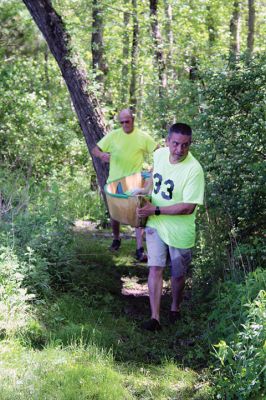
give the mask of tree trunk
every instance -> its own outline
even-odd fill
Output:
[[[154,56],[155,60],[157,69],[158,67],[159,85],[159,91],[160,97],[163,97],[163,89],[167,88],[166,65],[163,50],[163,45],[162,38],[159,27],[158,18],[158,0],[150,0],[150,9],[151,23],[152,35],[154,43],[155,49],[155,54]]]
[[[101,163],[99,159],[95,158],[90,152],[95,145],[102,137],[106,129],[101,111],[97,101],[92,94],[88,93],[88,84],[85,73],[82,69],[77,66],[75,62],[72,62],[72,55],[70,51],[69,40],[70,39],[65,29],[62,19],[53,8],[50,0],[23,0],[38,27],[46,40],[51,52],[55,58],[58,64],[70,94],[81,127],[90,153],[92,157],[93,163],[97,176],[98,182],[102,190],[107,178],[108,169],[106,165]]]
[[[144,87],[144,77],[142,73],[141,73],[138,78],[138,89],[139,87],[138,94],[138,101],[137,114],[137,118],[140,125],[141,125],[142,120],[143,116],[143,109]]]
[[[137,103],[136,92],[137,72],[138,50],[139,27],[138,21],[137,10],[137,0],[132,0],[133,20],[133,35],[132,40],[131,61],[131,72],[130,93],[130,106],[133,112],[137,111],[136,110]]]
[[[46,103],[48,108],[50,108],[50,94],[49,90],[50,82],[48,67],[49,50],[47,45],[45,45],[44,54],[44,70],[45,74],[46,90],[47,95],[46,96]]]
[[[172,6],[169,2],[169,0],[164,0],[164,7],[166,19],[166,33],[168,40],[168,49],[166,59],[166,63],[168,74],[168,78],[169,76],[173,79],[175,79],[175,77],[173,67],[173,55],[174,41],[174,37],[172,27],[173,18],[172,15]]]
[[[240,7],[241,9],[241,4],[242,3],[237,0],[234,3],[233,8],[233,12],[232,17],[230,23],[230,34],[231,38],[230,43],[230,53],[231,57],[234,61],[238,58],[240,51],[240,39],[241,19],[241,14]]]
[[[248,0],[248,28],[247,47],[249,55],[252,55],[254,49],[254,45],[255,25],[255,0]]]
[[[124,25],[123,42],[123,50],[122,71],[121,84],[122,82],[121,91],[121,100],[124,108],[128,100],[128,87],[129,65],[129,44],[130,46],[129,39],[129,28],[130,14],[128,11],[124,11],[123,16]],[[129,0],[124,0],[124,5],[125,9],[127,9],[129,5]]]
[[[205,8],[207,9],[206,23],[209,35],[209,46],[210,48],[214,45],[217,38],[217,30],[215,24],[215,16],[213,8],[209,5]]]
[[[197,58],[195,56],[191,56],[191,61],[189,69],[189,80],[194,81],[196,81],[198,78],[198,65]]]
[[[104,57],[104,53],[103,30],[103,15],[102,17],[103,8],[99,0],[93,0],[92,5],[92,33],[91,40],[92,62],[92,67],[96,74],[97,81],[103,83],[104,79],[108,69]]]

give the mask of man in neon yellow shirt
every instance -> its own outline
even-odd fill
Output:
[[[92,151],[95,156],[100,158],[104,162],[110,163],[109,175],[107,183],[138,172],[141,172],[145,154],[152,153],[156,147],[156,143],[151,137],[134,126],[134,117],[132,111],[129,109],[124,109],[119,114],[118,118],[122,128],[110,132],[99,141]],[[120,234],[120,222],[112,220],[113,241],[110,250],[115,251],[119,249],[121,243]],[[146,255],[145,257],[142,241],[142,233],[141,228],[136,228],[136,240],[137,242],[136,257],[139,261],[145,261]]]
[[[134,192],[146,194],[152,189],[152,201],[137,211],[140,217],[148,217],[146,232],[146,240],[148,252],[148,258],[149,274],[148,281],[151,312],[151,319],[143,323],[142,328],[153,331],[161,330],[160,319],[160,304],[163,282],[163,270],[166,265],[168,253],[170,255],[171,269],[172,302],[169,317],[173,324],[180,316],[180,306],[184,289],[186,272],[192,257],[191,249],[195,243],[195,221],[197,206],[203,204],[204,190],[204,176],[202,167],[189,151],[192,137],[192,130],[187,124],[177,123],[170,127],[167,139],[167,147],[158,149],[154,154],[154,163],[153,176],[146,188]]]

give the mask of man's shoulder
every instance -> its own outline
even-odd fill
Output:
[[[190,161],[195,167],[196,168],[203,169],[201,163],[196,159],[194,155],[190,152],[189,154],[190,156]]]
[[[149,137],[147,138],[152,138],[154,140],[151,134],[144,128],[142,128],[137,126],[134,128],[134,132],[138,135],[146,138]]]
[[[203,175],[204,175],[204,171],[202,166],[198,160],[190,153],[189,154],[189,164],[188,162],[190,173],[198,175],[198,174]]]
[[[122,128],[116,128],[114,129],[113,129],[106,134],[108,135],[112,135],[110,136],[115,135],[119,135],[123,133],[123,132]]]
[[[113,140],[114,137],[117,137],[121,135],[121,133],[122,129],[120,128],[121,129],[117,128],[119,129],[114,129],[106,133],[101,140],[108,141]]]

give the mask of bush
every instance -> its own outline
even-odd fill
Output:
[[[0,93],[2,100],[2,105],[0,113],[1,124],[0,133],[0,143],[1,149],[0,162],[11,166],[13,170],[21,169],[29,177],[33,176],[37,181],[49,175],[53,169],[61,169],[64,164],[70,169],[77,163],[83,163],[88,161],[88,153],[85,145],[76,119],[73,115],[70,104],[66,99],[67,93],[65,87],[60,84],[60,78],[54,61],[49,62],[49,77],[47,76],[46,65],[42,56],[30,60],[25,55],[15,59],[10,63],[2,63],[0,67]]]
[[[29,301],[33,299],[35,295],[28,293],[26,288],[22,286],[24,276],[21,271],[26,267],[24,265],[20,264],[17,258],[13,253],[12,249],[7,247],[1,247],[0,262],[0,332],[2,335],[13,334],[26,325],[29,317]]]
[[[254,58],[248,65],[243,60],[238,62],[234,67],[208,73],[202,77],[206,85],[201,94],[201,106],[202,112],[197,122],[200,145],[197,149],[205,169],[207,186],[206,194],[209,223],[213,241],[217,243],[226,244],[227,250],[223,258],[228,254],[231,261],[230,269],[240,269],[249,270],[263,264],[265,249],[261,239],[265,217],[264,198],[263,147],[265,147],[266,130],[265,123],[266,79],[265,56]]]
[[[266,351],[265,342],[266,344],[266,292],[262,288],[266,288],[266,271],[258,270],[247,276],[245,283],[239,284],[233,284],[233,282],[228,282],[222,285],[219,295],[216,300],[216,309],[211,315],[209,320],[213,323],[215,320],[215,326],[212,330],[212,338],[219,337],[219,343],[214,346],[214,354],[219,363],[216,363],[215,376],[217,395],[217,399],[255,399],[257,395],[262,395],[266,389],[265,383],[266,379],[265,361]]]

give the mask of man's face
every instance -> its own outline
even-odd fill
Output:
[[[132,132],[134,129],[134,119],[127,113],[122,111],[119,115],[119,118],[118,118],[124,132],[128,134]]]
[[[185,135],[178,133],[173,133],[170,138],[171,139],[167,139],[167,144],[169,148],[170,154],[170,161],[173,162],[179,162],[184,160],[187,156],[191,142],[191,136]]]

